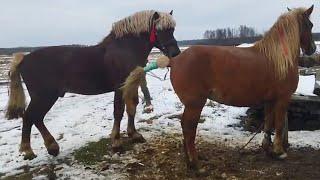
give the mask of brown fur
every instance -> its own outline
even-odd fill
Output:
[[[27,88],[30,98],[30,102],[23,116],[23,121],[21,143],[21,150],[26,153],[25,158],[30,159],[35,157],[30,144],[30,139],[31,129],[34,124],[40,132],[43,138],[49,154],[56,156],[59,152],[59,147],[54,138],[44,124],[43,119],[47,113],[59,98],[64,96],[66,92],[88,95],[95,95],[114,91],[114,123],[111,135],[113,149],[117,151],[121,149],[120,130],[120,126],[125,108],[125,104],[122,98],[122,92],[118,89],[133,69],[137,66],[145,66],[147,57],[153,47],[160,47],[159,42],[176,42],[174,37],[172,28],[166,29],[165,21],[161,19],[163,14],[159,12],[152,14],[147,12],[145,17],[139,16],[124,18],[126,19],[115,24],[113,30],[102,42],[92,46],[83,47],[73,46],[58,46],[42,48],[24,56],[22,64],[17,56],[12,66],[11,74],[12,83],[10,103],[8,115],[18,114],[12,110],[18,109],[20,113],[24,108],[24,98],[20,78],[20,74]],[[136,104],[138,103],[138,97],[130,101],[126,102],[129,108],[128,124],[128,135],[134,139],[143,139],[142,135],[137,132],[134,122]],[[165,28],[156,32],[162,35],[157,37],[157,42],[150,42],[150,33],[141,29],[139,25],[144,25],[149,24],[151,28],[151,22],[156,22],[156,27]],[[165,53],[175,56],[180,52],[176,43],[164,44]]]
[[[238,106],[245,106],[264,105],[271,108],[267,119],[268,123],[274,125],[275,131],[274,144],[267,144],[267,149],[272,149],[271,153],[277,157],[282,158],[286,157],[283,138],[282,139],[285,115],[292,94],[296,89],[298,81],[298,58],[300,47],[309,55],[315,52],[314,43],[311,37],[304,34],[311,35],[311,30],[310,26],[307,28],[300,25],[307,23],[301,20],[310,20],[301,17],[306,10],[299,8],[285,14],[281,16],[275,24],[262,40],[256,43],[254,47],[242,48],[222,46],[193,46],[189,48],[176,57],[170,59],[171,73],[170,72],[171,82],[173,87],[180,100],[185,106],[181,121],[182,130],[183,132],[185,153],[187,157],[187,162],[190,167],[197,168],[198,164],[198,158],[195,143],[198,122],[202,110],[208,98],[227,105]],[[265,127],[265,132],[269,133],[271,127]],[[138,87],[131,87],[128,84],[127,89],[135,89]],[[138,82],[139,77],[135,74],[135,82]],[[313,5],[308,11],[310,16],[313,8]],[[137,83],[132,83],[132,86],[138,86]],[[280,37],[279,32],[284,32]]]
[[[21,53],[16,53],[18,54],[14,54],[14,56],[10,69],[10,82],[9,95],[9,99],[6,112],[6,118],[8,119],[12,119],[22,117],[24,111],[26,106],[26,101],[21,79],[20,74],[18,67],[21,62],[22,62],[24,55]]]

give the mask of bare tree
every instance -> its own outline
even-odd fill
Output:
[[[219,28],[215,30],[206,30],[203,36],[206,39],[222,39],[239,38],[254,37],[261,36],[260,34],[256,32],[254,28],[246,26],[247,25],[242,25],[238,27],[240,28],[229,28],[231,27],[225,28]]]

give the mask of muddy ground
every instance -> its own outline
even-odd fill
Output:
[[[226,142],[207,142],[198,137],[197,142],[197,146],[199,150],[200,163],[206,172],[200,176],[191,171],[187,170],[182,149],[182,139],[181,134],[162,134],[164,135],[149,140],[145,143],[141,144],[133,145],[129,139],[125,139],[125,146],[122,153],[112,153],[110,146],[110,139],[102,139],[97,142],[93,142],[75,151],[72,158],[60,162],[73,166],[83,166],[85,170],[89,170],[101,176],[109,176],[108,171],[111,169],[117,173],[126,175],[119,179],[144,179],[148,180],[153,179],[320,179],[320,150],[316,150],[309,148],[289,148],[289,159],[281,161],[272,159],[266,156],[260,148],[246,149],[240,152],[238,147],[234,148],[225,146]],[[54,173],[62,168],[55,165],[47,165],[44,167],[33,168],[30,172],[28,170],[21,174],[5,178],[6,179],[29,179],[33,176],[41,174],[50,179],[55,179],[60,177]],[[70,178],[61,178],[65,180]]]
[[[135,153],[136,157],[140,160],[143,165],[132,167],[131,174],[130,173],[132,179],[191,179],[195,178],[198,179],[320,179],[320,151],[308,148],[294,149],[289,149],[289,156],[287,160],[283,161],[275,160],[268,157],[262,152],[260,148],[245,150],[240,153],[238,148],[233,148],[227,147],[222,143],[211,143],[203,141],[198,138],[197,146],[199,150],[200,161],[202,166],[207,172],[205,176],[200,177],[191,172],[188,172],[185,165],[184,156],[181,145],[181,136],[168,136],[157,138],[150,142],[148,144],[142,151]]]

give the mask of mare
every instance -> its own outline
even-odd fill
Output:
[[[255,43],[253,47],[244,48],[220,46],[193,46],[189,48],[176,57],[170,59],[171,72],[170,76],[173,87],[180,100],[185,106],[181,121],[187,163],[190,168],[198,169],[198,158],[195,143],[196,131],[201,112],[208,98],[209,99],[228,105],[241,107],[246,106],[264,105],[265,109],[265,124],[264,128],[265,136],[263,142],[264,149],[279,159],[287,157],[283,142],[283,137],[284,122],[286,115],[287,109],[291,96],[295,91],[298,81],[298,61],[300,53],[300,48],[308,55],[314,54],[316,47],[311,32],[313,25],[309,18],[313,10],[313,6],[308,9],[302,8],[294,9],[281,15],[272,27],[261,40]],[[137,89],[136,84],[126,84],[127,88],[123,90]],[[275,132],[274,143],[271,142],[271,130],[274,126]]]

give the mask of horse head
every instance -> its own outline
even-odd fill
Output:
[[[303,13],[301,18],[300,25],[300,42],[301,48],[304,53],[308,55],[310,55],[314,53],[316,49],[316,46],[312,36],[312,32],[313,24],[310,20],[309,18],[313,10],[314,5],[313,7],[313,5]]]
[[[170,13],[166,14],[156,12],[153,14],[152,21],[151,33],[150,37],[150,41],[154,40],[154,46],[161,50],[164,54],[170,58],[170,57],[174,57],[180,54],[180,50],[177,44],[177,42],[174,36],[174,32],[175,28],[174,26],[164,26],[165,23],[169,23],[170,19],[172,19],[173,10]],[[169,20],[167,20],[163,18],[167,18]],[[169,16],[170,18],[167,17]],[[165,27],[167,28],[162,28]]]

